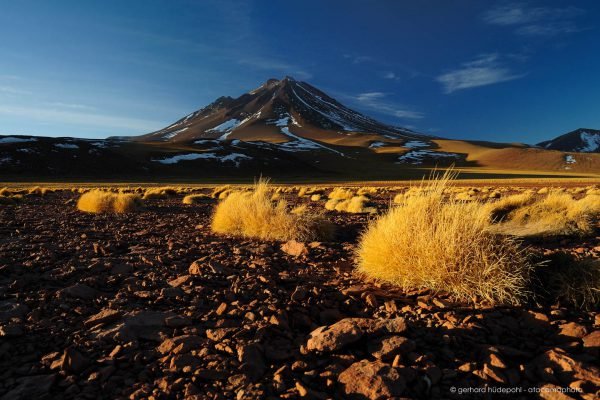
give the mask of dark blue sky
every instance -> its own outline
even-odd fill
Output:
[[[0,133],[93,137],[145,133],[162,127],[224,95],[236,96],[256,87],[269,78],[288,75],[311,83],[351,107],[383,121],[436,135],[457,138],[534,143],[580,127],[600,128],[600,31],[600,3],[596,1],[526,1],[520,2],[464,1],[278,1],[105,0],[97,2],[74,0],[23,0],[3,2],[0,14]]]

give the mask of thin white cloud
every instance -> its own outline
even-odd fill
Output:
[[[516,27],[515,33],[528,36],[553,36],[581,31],[582,29],[573,21],[586,12],[582,9],[571,6],[562,8],[542,7],[531,7],[522,3],[512,3],[505,5],[495,7],[485,12],[482,16],[483,21],[492,25]]]
[[[522,78],[525,74],[515,74],[507,67],[499,61],[499,55],[496,53],[480,55],[478,58],[462,64],[460,68],[447,72],[437,77],[436,80],[443,85],[444,92],[448,94],[459,90],[490,85]]]
[[[580,32],[584,29],[569,21],[565,21],[563,22],[557,22],[542,24],[538,24],[526,25],[518,28],[514,31],[520,35],[531,36],[535,36],[550,37],[565,34]]]
[[[110,128],[145,133],[153,130],[165,124],[161,121],[152,121],[141,119],[115,116],[96,113],[68,111],[48,108],[15,106],[4,106],[0,105],[0,114],[16,117],[26,118],[46,123],[51,122],[57,122],[66,125],[72,125],[89,126],[97,128]]]
[[[10,86],[0,86],[0,93],[2,93],[12,95],[29,95],[32,93],[30,92],[16,87]]]
[[[82,104],[73,103],[55,102],[50,102],[45,104],[54,107],[70,109],[79,110],[95,110],[96,108],[94,107]]]
[[[389,71],[384,73],[383,74],[383,78],[386,79],[395,80],[399,80],[399,78],[397,74],[391,71]]]
[[[366,92],[355,96],[349,96],[353,101],[361,106],[383,114],[393,116],[402,119],[420,119],[424,118],[424,114],[420,112],[414,111],[389,102],[384,99],[389,95],[387,93],[379,92]]]

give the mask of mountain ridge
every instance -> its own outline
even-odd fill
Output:
[[[546,149],[571,152],[592,153],[600,153],[600,130],[585,128],[579,128],[575,130],[556,137],[552,139],[538,143],[537,145]]]

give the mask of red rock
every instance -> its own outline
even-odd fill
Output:
[[[180,370],[187,367],[192,368],[196,367],[200,364],[200,360],[196,357],[190,354],[179,354],[172,357],[170,363],[169,368],[173,369]]]
[[[368,350],[372,355],[374,357],[384,360],[390,360],[399,354],[405,354],[409,352],[414,351],[416,347],[414,342],[411,340],[401,336],[392,336],[390,337],[378,338],[369,342],[368,346]]]
[[[351,343],[358,341],[363,336],[364,330],[352,319],[344,319],[329,326],[321,326],[310,333],[306,345],[306,351],[330,352],[338,350]]]
[[[563,324],[559,326],[559,334],[564,337],[571,339],[579,339],[584,337],[587,333],[587,329],[586,327],[575,322],[568,322],[570,323]]]
[[[545,376],[544,370],[549,369],[562,383],[567,384],[574,379],[588,381],[596,385],[600,385],[600,368],[591,365],[587,365],[568,356],[564,350],[560,349],[552,349],[547,351],[532,362],[537,368],[540,375]]]
[[[179,277],[172,280],[168,282],[169,285],[173,287],[178,287],[182,286],[186,284],[192,280],[192,277],[189,275],[183,275]]]
[[[157,351],[162,354],[167,354],[173,352],[177,354],[187,353],[193,350],[198,349],[202,346],[203,340],[201,337],[193,335],[183,335],[164,340],[158,347]]]
[[[406,387],[406,382],[397,369],[386,364],[380,361],[373,361],[363,360],[353,364],[339,375],[338,380],[342,387],[343,393],[350,399],[360,399],[381,400],[388,399],[395,396],[401,396]]]
[[[84,327],[88,328],[92,328],[104,324],[111,323],[117,321],[122,318],[122,313],[118,311],[110,309],[103,309],[98,313],[88,318],[84,323]]]
[[[292,256],[297,257],[304,256],[308,254],[308,250],[305,244],[301,242],[298,242],[294,240],[291,240],[281,245],[281,250],[286,253]]]
[[[51,369],[54,369],[59,366],[61,370],[70,373],[78,374],[84,370],[90,363],[89,359],[84,356],[78,351],[71,347],[65,349],[63,354],[61,358],[52,364]]]
[[[583,337],[583,346],[585,350],[593,354],[600,355],[600,330],[597,330]]]
[[[221,315],[222,315],[226,312],[227,308],[227,303],[223,302],[219,305],[219,306],[216,311],[216,314],[220,316]]]
[[[508,384],[508,380],[502,371],[501,368],[494,367],[487,363],[484,363],[483,369],[482,372],[489,377],[498,382],[504,384]]]

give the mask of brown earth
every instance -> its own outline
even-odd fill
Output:
[[[597,398],[599,386],[600,316],[597,311],[583,311],[555,304],[530,304],[521,308],[458,304],[442,294],[433,295],[425,290],[408,292],[367,282],[353,273],[353,253],[359,233],[368,220],[367,216],[329,213],[341,232],[336,241],[327,243],[288,243],[282,251],[282,243],[221,237],[211,234],[208,227],[213,204],[183,205],[180,197],[149,201],[142,212],[125,215],[92,215],[76,211],[74,194],[63,192],[41,197],[28,197],[21,205],[0,207],[0,399],[143,399],[253,399],[306,398],[310,399],[465,398],[498,398],[497,391],[482,395],[481,388],[520,390],[511,398],[533,398],[542,387],[541,398]],[[562,250],[594,257],[600,256],[600,236],[582,240],[563,240],[532,244],[541,254]]]

